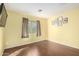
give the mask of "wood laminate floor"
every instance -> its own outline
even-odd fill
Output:
[[[77,49],[70,47],[59,44],[58,43],[52,42],[45,40],[46,41],[42,41],[30,44],[22,46],[12,48],[8,49],[5,50],[3,56],[79,56],[79,49]]]

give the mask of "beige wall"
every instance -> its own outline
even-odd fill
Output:
[[[16,12],[8,10],[7,9],[8,15],[5,31],[5,48],[9,48],[18,46],[27,44],[39,41],[46,40],[48,35],[47,32],[47,28],[46,30],[47,26],[47,19],[43,18],[39,18],[34,16],[29,15],[25,14],[27,15],[20,13]],[[31,20],[40,20],[41,26],[41,31],[42,35],[40,37],[36,37],[35,35],[28,38],[24,38],[26,39],[21,38],[22,24],[22,17],[30,18],[28,19]]]
[[[4,43],[5,45],[4,40],[4,27],[0,27],[0,57],[3,53],[4,49]]]
[[[69,46],[76,48],[78,48],[79,50],[79,9],[77,8],[75,8],[71,10],[67,10],[63,12],[62,11],[59,15],[59,13],[56,15],[54,15],[48,19],[48,39],[51,41],[55,42]],[[52,21],[56,19],[56,18],[60,16],[64,16],[68,17],[68,23],[63,25],[64,26],[55,27],[57,26],[52,25]]]

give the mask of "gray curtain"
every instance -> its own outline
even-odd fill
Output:
[[[41,27],[40,22],[41,21],[37,20],[37,36],[41,36]]]
[[[29,37],[28,32],[28,18],[23,18],[22,25],[22,38],[28,38]]]

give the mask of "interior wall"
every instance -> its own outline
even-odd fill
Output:
[[[5,45],[4,40],[4,35],[3,37],[4,33],[4,27],[0,27],[0,57],[3,53],[4,49],[4,43]]]
[[[75,8],[71,10],[65,10],[65,11],[52,16],[48,19],[48,39],[51,41],[55,42],[66,45],[71,47],[78,48],[79,50],[79,9],[77,8]],[[63,26],[56,26],[52,24],[52,21],[56,19],[56,18],[60,16],[63,16],[68,17],[68,23],[67,24],[63,24]]]
[[[49,33],[46,31],[49,31],[45,28],[47,28],[47,19],[43,18],[39,18],[34,16],[29,15],[16,12],[8,10],[7,9],[8,16],[5,30],[5,47],[6,49],[9,48],[18,46],[27,44],[39,41],[46,40],[48,35],[47,33]],[[29,19],[30,20],[40,20],[41,28],[41,36],[40,37],[32,36],[28,38],[21,38],[22,26],[22,17],[25,17]]]

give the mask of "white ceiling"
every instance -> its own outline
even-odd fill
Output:
[[[36,16],[42,17],[46,17],[46,18],[50,16],[63,11],[69,9],[73,9],[71,8],[75,7],[79,8],[79,4],[77,3],[5,3],[6,8],[10,9],[11,10],[19,12],[25,13],[29,12],[28,13],[33,15]],[[42,12],[38,12],[39,9],[42,9]]]

